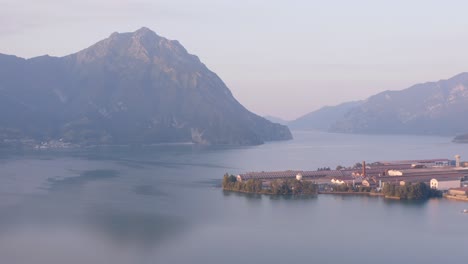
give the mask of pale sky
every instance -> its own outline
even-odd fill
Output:
[[[79,1],[57,0],[0,0],[0,53],[11,54],[27,58],[48,54],[52,56],[62,56],[79,51],[108,36],[113,32],[128,32],[146,26],[162,36],[179,40],[190,53],[195,54],[212,70],[222,78],[238,100],[250,110],[260,115],[272,115],[287,119],[292,119],[325,105],[332,105],[351,100],[364,99],[371,95],[384,90],[399,90],[416,83],[444,79],[468,70],[468,1],[412,0],[401,1],[357,0],[350,1],[280,0],[223,1],[219,0],[136,0],[83,0]]]

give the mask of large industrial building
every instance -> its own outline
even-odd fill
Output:
[[[430,187],[433,189],[441,190],[442,191],[446,191],[452,188],[460,188],[461,186],[461,179],[453,178],[442,178],[436,179],[434,178],[430,180]]]
[[[368,187],[380,187],[386,183],[404,184],[418,182],[425,182],[433,188],[446,191],[451,188],[456,188],[461,186],[461,182],[468,180],[468,168],[461,166],[460,156],[456,155],[455,160],[443,159],[411,160],[389,161],[381,161],[370,164],[362,163],[362,166],[355,168],[347,168],[339,170],[327,170],[305,171],[292,170],[286,171],[264,172],[252,172],[237,175],[237,181],[245,181],[251,179],[255,179],[267,181],[278,179],[294,179],[297,175],[301,175],[301,180],[311,180],[322,183],[327,182],[331,184],[359,184]]]

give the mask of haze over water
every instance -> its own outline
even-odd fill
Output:
[[[142,147],[138,148],[116,147],[52,151],[4,151],[0,153],[0,263],[242,263],[366,263],[372,261],[383,263],[404,262],[409,259],[414,263],[463,262],[468,256],[466,252],[468,216],[460,213],[468,204],[442,199],[419,202],[387,201],[381,198],[321,195],[317,198],[303,199],[225,193],[219,187],[222,175],[226,172],[235,173],[250,171],[298,169],[315,169],[326,166],[349,165],[362,161],[438,158],[452,158],[456,153],[468,158],[467,145],[452,144],[449,137],[344,135],[313,132],[295,132],[293,141],[276,142],[254,147],[225,148],[221,147],[203,147],[187,145]]]

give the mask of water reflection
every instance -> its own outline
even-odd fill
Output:
[[[168,194],[155,188],[154,186],[150,185],[138,185],[140,186],[135,186],[134,189],[133,189],[136,194],[149,196],[162,197],[168,196]]]
[[[81,172],[80,175],[71,177],[59,178],[48,178],[49,190],[57,190],[69,187],[77,188],[82,186],[91,181],[96,181],[109,179],[114,178],[118,176],[118,171],[114,170],[106,169],[102,169],[98,170],[89,170]]]
[[[249,200],[258,200],[262,199],[263,195],[259,194],[245,193],[236,192],[224,190],[222,190],[224,196],[227,197],[233,197],[242,199],[243,198]]]
[[[178,233],[183,232],[188,228],[188,222],[179,217],[155,213],[132,211],[134,212],[114,210],[109,208],[96,207],[87,209],[85,215],[85,225],[96,233],[101,234],[115,243],[120,244],[138,244],[143,247],[154,247],[155,245],[164,241],[169,237],[177,236]]]
[[[392,199],[383,199],[385,205],[392,206],[397,206],[402,207],[400,206],[411,208],[417,208],[426,206],[431,200],[435,200],[437,199],[423,200],[408,200],[402,199],[404,200]]]
[[[442,199],[423,202],[385,200],[379,197],[322,195],[318,197],[257,195],[222,191],[219,186],[223,174],[259,170],[309,169],[340,164],[354,164],[356,158],[373,160],[379,159],[430,158],[456,153],[464,155],[466,148],[456,145],[440,148],[440,138],[368,137],[322,134],[297,134],[294,141],[268,144],[254,147],[222,148],[183,146],[160,146],[140,148],[103,148],[80,150],[33,152],[28,153],[19,151],[0,155],[0,263],[34,263],[43,264],[108,263],[119,264],[136,263],[277,263],[281,262],[362,263],[363,259],[375,259],[384,264],[394,263],[397,258],[410,259],[415,263],[450,262],[458,263],[462,260],[468,230],[460,227],[466,224],[468,218],[460,213],[466,204]],[[330,250],[338,250],[340,254],[331,255]],[[437,241],[437,243],[421,243],[421,241]]]
[[[273,195],[265,194],[245,193],[232,191],[222,190],[224,197],[228,197],[232,196],[238,198],[244,198],[248,200],[260,200],[265,197],[273,201],[285,200],[287,201],[291,200],[296,201],[306,201],[313,200],[317,199],[318,195]]]

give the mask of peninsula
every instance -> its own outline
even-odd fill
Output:
[[[264,172],[252,172],[235,175],[224,175],[222,186],[223,190],[249,193],[279,195],[305,195],[328,194],[359,194],[381,196],[391,199],[420,200],[437,197],[447,196],[451,191],[468,186],[468,162],[461,162],[461,157],[456,155],[455,160],[443,159],[408,160],[394,161],[380,161],[367,164],[365,161],[349,167],[338,166],[333,170],[327,167],[307,171],[295,170]],[[468,198],[457,195],[462,200]]]
[[[304,195],[313,196],[318,194],[318,185],[310,181],[303,181],[299,176],[295,179],[278,179],[270,181],[263,181],[259,179],[250,179],[246,181],[238,181],[235,176],[226,174],[223,179],[222,186],[223,190],[231,191],[260,194],[283,195]]]

